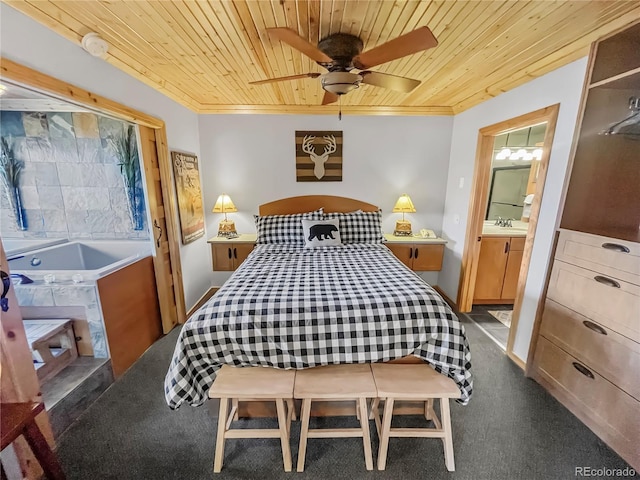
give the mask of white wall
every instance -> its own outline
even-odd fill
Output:
[[[102,60],[94,58],[76,45],[3,3],[0,3],[0,50],[2,57],[14,61],[164,120],[166,124],[169,148],[194,153],[199,156],[198,115]],[[181,248],[181,256],[186,305],[189,309],[210,286],[210,270],[203,267],[202,258],[209,259],[210,255],[206,236]]]
[[[201,158],[204,188],[207,231],[213,236],[223,215],[210,213],[218,194],[228,193],[239,211],[231,215],[240,233],[256,232],[252,215],[257,213],[258,205],[289,196],[324,194],[351,197],[380,206],[383,211],[383,228],[390,233],[400,215],[390,213],[400,194],[408,193],[413,201],[418,213],[405,215],[415,231],[427,227],[435,230],[439,235],[443,213],[453,117],[419,117],[349,116],[347,107],[340,122],[336,116],[270,115],[201,115],[200,120]],[[295,182],[295,130],[343,130],[343,182]],[[422,277],[430,283],[437,284],[437,272],[429,272]],[[212,285],[220,285],[229,275],[216,274]]]
[[[560,102],[560,108],[534,244],[518,328],[513,351],[520,358],[526,361],[537,305],[543,288],[557,217],[562,188],[564,183],[586,69],[587,59],[583,58],[455,116],[453,130],[443,228],[443,235],[448,241],[443,268],[439,275],[438,283],[452,300],[457,297],[462,255],[467,224],[468,208],[479,129]],[[460,177],[464,178],[464,186],[459,188]]]

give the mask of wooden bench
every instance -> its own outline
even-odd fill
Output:
[[[78,357],[78,353],[71,319],[43,319],[31,320],[27,319],[23,321],[28,342],[33,353],[34,362],[39,380],[43,382],[52,377],[74,361]]]
[[[290,448],[290,426],[293,413],[293,398],[295,371],[291,370],[283,370],[267,367],[233,367],[225,364],[217,373],[215,381],[209,391],[209,398],[219,398],[220,402],[214,462],[214,473],[220,473],[223,463],[224,445],[227,438],[280,438],[284,465],[284,470],[289,473],[292,469],[292,462]],[[237,414],[237,401],[271,400],[275,401],[276,405],[279,429],[241,429],[231,430],[231,425]],[[233,401],[233,407],[229,414],[229,400]],[[287,412],[285,408],[285,400],[289,407]]]
[[[334,365],[318,367],[296,371],[294,394],[294,398],[303,400],[302,406],[300,442],[298,456],[297,471],[301,473],[304,469],[307,442],[307,438],[362,437],[363,442],[366,470],[372,470],[373,466],[368,417],[367,399],[376,397],[377,393],[370,366],[366,364],[354,364],[350,365]],[[357,402],[356,412],[360,423],[360,428],[309,429],[309,421],[312,401],[329,401],[332,400],[352,400]]]
[[[371,366],[377,389],[377,398],[373,404],[371,413],[375,420],[379,438],[378,470],[385,470],[389,440],[390,437],[418,437],[443,438],[445,465],[448,471],[455,471],[454,455],[449,405],[449,398],[459,398],[460,392],[454,381],[447,377],[438,373],[428,365],[403,365],[373,364]],[[424,402],[424,417],[433,422],[435,428],[390,428],[395,400],[416,400]],[[440,407],[440,420],[433,409],[433,399],[439,399]],[[379,400],[384,400],[384,415],[381,422],[378,410],[378,404]]]

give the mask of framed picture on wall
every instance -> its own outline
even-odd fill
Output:
[[[186,244],[190,243],[204,235],[204,212],[199,173],[198,158],[194,155],[178,152],[171,152],[178,204],[179,215],[182,243]]]

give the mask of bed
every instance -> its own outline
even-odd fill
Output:
[[[362,218],[370,219],[380,214],[377,206],[351,199],[329,196],[305,196],[285,199],[261,205],[256,221],[258,226],[258,245],[213,297],[191,316],[180,333],[165,381],[165,398],[170,408],[174,409],[185,403],[198,406],[205,402],[216,372],[223,364],[242,366],[261,365],[289,369],[299,369],[328,364],[385,362],[412,357],[427,362],[437,371],[454,379],[461,392],[459,403],[468,404],[473,388],[469,349],[463,326],[439,294],[396,258],[384,244],[375,237],[362,237],[369,227],[363,227]],[[339,226],[343,239],[352,238],[348,243],[312,248],[302,245],[277,241],[261,243],[261,221],[285,216],[287,223],[304,214],[306,224],[319,220]],[[355,217],[359,223],[344,226]]]

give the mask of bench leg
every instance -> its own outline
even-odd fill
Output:
[[[384,413],[382,425],[382,432],[380,440],[378,459],[378,470],[385,470],[390,432],[392,415],[393,415],[394,398],[386,398],[385,401]]]
[[[449,404],[449,398],[440,398],[440,409],[442,426],[444,435],[443,442],[444,446],[445,464],[448,471],[455,471],[454,454],[453,448],[452,433]]]
[[[428,421],[433,419],[432,413],[433,409],[433,399],[428,399],[424,404],[424,415],[426,420]]]
[[[371,445],[367,404],[367,398],[358,398],[359,415],[359,419],[361,424],[363,435],[363,443],[365,459],[366,469],[370,471],[373,470],[372,452]]]
[[[65,480],[65,475],[55,455],[50,448],[45,438],[41,432],[34,419],[26,424],[22,433],[42,468],[47,478],[51,480]]]
[[[287,418],[284,401],[281,397],[276,399],[276,404],[282,451],[284,467],[285,472],[291,472],[292,468],[292,463],[289,439],[289,432]]]
[[[295,404],[295,401],[292,399],[287,399],[288,409],[290,413],[290,420],[296,421],[297,419]]]
[[[233,417],[233,421],[235,421],[239,420],[238,407],[239,409],[239,400],[237,399],[232,399],[232,409],[234,409],[235,413]]]
[[[308,398],[303,399],[301,417],[301,428],[299,449],[298,453],[297,468],[297,472],[303,472],[304,470],[309,425],[309,421],[312,399]]]
[[[218,419],[218,424],[216,441],[214,463],[214,473],[220,473],[223,463],[224,451],[225,435],[227,419],[229,400],[228,398],[220,398],[220,405]]]

